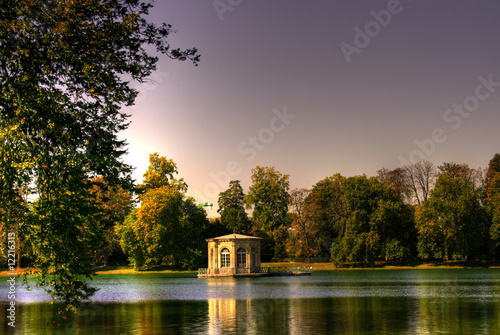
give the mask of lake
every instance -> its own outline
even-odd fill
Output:
[[[366,270],[315,272],[310,276],[282,277],[198,279],[189,274],[98,275],[92,283],[100,288],[90,304],[69,320],[64,320],[57,312],[57,306],[49,304],[50,300],[39,288],[29,292],[18,285],[16,299],[16,330],[8,326],[5,313],[0,313],[1,329],[3,334],[105,334],[109,335],[124,334],[380,334],[500,334],[500,269],[438,269],[432,270]],[[7,277],[1,277],[0,300],[2,310],[7,311]]]

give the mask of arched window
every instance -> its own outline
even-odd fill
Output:
[[[237,251],[237,267],[246,267],[246,252],[244,248],[239,248]]]
[[[231,267],[230,266],[230,253],[228,249],[227,248],[223,248],[221,252],[221,268]]]

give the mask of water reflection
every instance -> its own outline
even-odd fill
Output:
[[[76,315],[66,320],[58,312],[58,305],[38,304],[19,305],[16,321],[16,329],[12,329],[5,322],[3,313],[0,313],[0,323],[1,321],[0,334],[22,334],[39,335],[60,334],[83,335],[91,334],[95,335],[102,334],[112,335],[119,334],[139,334],[143,335],[164,334],[202,334],[207,333],[208,317],[207,301],[181,301],[173,302],[155,301],[157,302],[121,304],[92,304],[84,308]]]
[[[471,333],[480,334],[500,334],[500,288],[498,276],[491,276],[494,272],[479,271],[474,271],[422,272],[418,284],[418,318],[413,326],[418,334],[434,334],[445,331],[452,334],[467,333],[463,331],[469,329]]]
[[[195,278],[135,277],[128,280],[123,277],[102,278],[99,284],[101,288],[99,299],[85,308],[77,315],[69,320],[63,320],[57,312],[57,306],[40,301],[33,303],[20,303],[17,307],[17,334],[145,334],[358,334],[430,334],[443,333],[500,334],[500,270],[481,271],[462,271],[367,271],[316,273],[309,277],[222,279],[199,280]],[[4,313],[0,313],[0,333],[13,334],[7,324]]]
[[[346,334],[375,332],[379,334],[391,334],[405,332],[412,329],[411,324],[415,316],[415,301],[404,299],[398,299],[394,300],[390,298],[382,299],[363,297],[357,298],[288,299],[228,300],[209,300],[209,317],[208,334],[328,334],[333,333]]]

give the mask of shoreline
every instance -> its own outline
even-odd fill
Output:
[[[132,267],[124,266],[109,266],[105,267],[99,267],[95,269],[94,275],[118,275],[151,274],[197,274],[198,271],[176,270],[164,269],[166,270],[142,270],[138,271],[133,269]],[[18,277],[23,275],[23,272],[27,269],[21,268],[13,271],[2,269],[0,269],[0,277],[7,277],[12,276],[13,272]]]
[[[500,268],[500,262],[464,261],[451,261],[449,262],[426,262],[404,263],[399,264],[386,262],[376,262],[373,266],[359,265],[351,265],[353,266],[346,265],[342,267],[336,267],[331,263],[315,263],[293,262],[267,263],[262,263],[262,266],[271,267],[302,266],[311,266],[313,271],[342,271],[377,270],[415,270],[438,269],[496,269]]]
[[[373,266],[352,266],[336,267],[331,263],[313,263],[295,262],[261,263],[262,267],[276,267],[299,266],[311,267],[313,271],[349,271],[372,270],[416,270],[439,269],[500,269],[500,262],[460,261],[451,261],[449,262],[425,262],[410,264],[397,264],[382,262],[377,263]],[[196,274],[198,271],[177,270],[167,269],[160,267],[154,269],[137,271],[128,266],[108,266],[104,267],[99,267],[95,269],[95,275],[124,275],[157,274]],[[0,272],[0,277],[9,277],[13,274],[18,277],[22,275],[25,269],[18,269],[11,271],[2,269]]]

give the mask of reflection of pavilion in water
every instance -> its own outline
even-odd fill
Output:
[[[248,330],[249,322],[249,313],[251,302],[250,298],[246,300],[226,299],[211,299],[208,301],[209,315],[208,334],[231,333],[235,333],[239,330]],[[236,308],[238,303],[238,309]]]
[[[208,319],[206,334],[275,334],[280,333],[297,334],[303,334],[300,327],[306,322],[302,316],[303,312],[300,308],[301,304],[288,299],[265,298],[259,291],[258,281],[246,279],[221,278],[223,279],[207,279],[206,283],[210,293],[214,293],[213,298],[208,300]],[[286,285],[283,293],[284,297],[297,287]],[[277,288],[281,286],[281,281],[277,280]]]
[[[301,335],[305,333],[317,333],[318,328],[317,320],[309,316],[304,316],[305,308],[309,308],[308,302],[301,299],[294,300],[258,299],[210,299],[208,302],[208,322],[206,332],[208,334],[275,334],[284,333],[296,335]]]
[[[255,321],[251,319],[252,299],[238,299],[228,297],[237,297],[238,292],[250,295],[248,291],[251,287],[250,282],[243,286],[241,281],[237,286],[236,279],[227,278],[223,280],[215,279],[208,279],[206,282],[209,288],[209,292],[218,292],[217,297],[223,291],[223,295],[229,298],[223,299],[209,299],[208,302],[208,334],[232,333],[237,333],[243,330],[247,331],[249,328],[253,328],[252,323]]]

